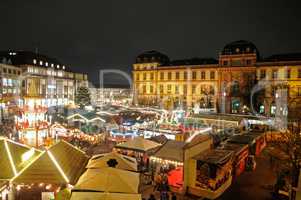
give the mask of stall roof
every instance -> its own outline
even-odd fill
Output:
[[[0,136],[0,179],[10,179],[14,177],[18,173],[35,159],[41,152],[38,150],[22,144],[16,142]]]
[[[182,162],[183,162],[185,142],[170,140],[169,140],[154,154],[154,157],[157,157],[162,159],[175,161]]]
[[[201,153],[193,158],[196,160],[199,160],[204,162],[206,163],[218,165],[222,165],[229,161],[233,155],[233,151],[225,150],[216,149],[212,149]]]
[[[243,151],[243,150],[248,149],[248,145],[247,144],[243,144],[227,143],[227,142],[220,147],[218,148],[224,150],[228,150],[232,151],[237,155]]]
[[[239,135],[235,135],[231,137],[226,141],[229,143],[244,144],[250,144],[254,143],[255,139],[255,138],[256,137],[245,134],[241,134]]]
[[[210,140],[212,140],[211,136],[208,134],[197,134],[199,135],[194,135],[196,136],[192,137],[190,141],[186,140],[186,144],[185,144],[184,148],[189,148],[194,146],[200,143]]]
[[[259,116],[247,115],[229,114],[219,114],[213,113],[205,113],[203,114],[196,114],[192,116],[195,118],[201,118],[214,119],[219,120],[234,121],[239,122],[244,119],[255,119],[253,120],[268,119],[265,117]]]
[[[141,200],[141,194],[130,194],[116,193],[112,193],[94,192],[72,192],[71,200]]]
[[[73,189],[73,191],[86,191],[105,192],[118,193],[137,194],[138,192],[140,177],[139,173],[132,172],[124,170],[114,168],[110,167],[99,169],[88,169],[80,178]]]
[[[148,151],[156,148],[160,146],[161,144],[148,140],[145,139],[141,137],[135,137],[135,138],[126,142],[116,145],[115,148],[126,149],[143,152],[147,152]]]
[[[110,152],[112,153],[101,154],[95,155],[90,159],[88,164],[86,168],[101,168],[108,167],[108,166],[107,162],[112,159],[115,159],[117,162],[116,168],[119,169],[127,170],[132,171],[137,171],[137,163],[136,159],[131,157],[120,154],[115,152]]]
[[[160,144],[165,144],[168,140],[168,138],[164,135],[163,134],[156,136],[152,136],[149,140],[153,141]]]
[[[47,150],[40,154],[30,165],[20,172],[17,176],[13,178],[13,183],[24,183],[28,184],[35,183],[42,183],[59,184],[66,183],[75,184],[78,179],[85,168],[88,158],[85,154],[70,144],[64,141],[60,141],[60,142],[54,145]]]

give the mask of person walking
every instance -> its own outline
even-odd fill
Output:
[[[156,200],[155,196],[154,196],[152,193],[148,199],[149,200]]]
[[[175,194],[176,193],[172,193],[172,195],[171,200],[177,200],[177,198]]]

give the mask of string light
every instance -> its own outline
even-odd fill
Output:
[[[16,176],[17,175],[17,171],[12,157],[11,153],[6,140],[4,140],[5,147],[7,152],[7,154],[9,158],[10,163],[13,170],[14,175]]]
[[[47,152],[47,153],[57,168],[67,183],[69,183],[69,179],[68,178],[65,174],[60,166],[53,155],[48,149]]]

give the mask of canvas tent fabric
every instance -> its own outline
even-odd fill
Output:
[[[108,166],[107,162],[111,160],[111,159],[115,159],[117,162],[116,168],[126,170],[133,171],[137,171],[137,162],[135,158],[131,158],[131,157],[120,154],[115,152],[110,152],[112,153],[100,154],[96,155],[91,158],[86,168],[103,168],[108,167]]]
[[[54,145],[45,151],[41,154],[27,167],[18,174],[12,181],[13,183],[22,184],[43,183],[54,184],[59,185],[65,183],[75,184],[78,179],[85,168],[88,158],[85,154],[73,146],[66,142],[62,141]]]
[[[137,194],[139,187],[140,175],[137,173],[118,169],[109,167],[105,168],[99,169],[89,169],[82,175],[77,183],[73,189],[73,191],[90,191],[112,193],[118,193]]]
[[[161,144],[148,140],[145,139],[141,137],[135,137],[135,138],[126,142],[116,145],[115,149],[116,148],[126,149],[143,152],[147,152],[148,151],[156,148],[160,146]]]
[[[0,179],[4,180],[5,179],[7,180],[12,178],[24,168],[28,166],[41,152],[38,150],[27,146],[8,139],[0,136]]]
[[[111,193],[93,192],[73,192],[71,198],[71,200],[140,200],[142,199],[140,194],[129,194],[115,193]]]
[[[154,155],[154,157],[160,158],[166,160],[170,160],[179,162],[183,162],[184,154],[184,150],[185,142],[170,140],[169,139]]]
[[[61,141],[54,145],[49,148],[49,150],[53,155],[60,166],[68,178],[70,184],[75,184],[80,176],[83,172],[87,163],[89,158],[85,153],[74,146],[63,140],[61,140]]]

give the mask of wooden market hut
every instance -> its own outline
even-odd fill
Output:
[[[248,161],[249,152],[249,148],[247,144],[243,144],[227,143],[226,141],[226,143],[222,145],[219,149],[232,151],[234,152],[233,169],[232,174],[234,179],[235,178],[237,177],[246,170],[247,161]]]
[[[178,141],[172,140],[168,140],[165,144],[161,146],[157,152],[152,156],[151,157],[151,162],[155,173],[160,173],[160,170],[163,170],[167,175],[168,179],[168,183],[172,191],[177,192],[181,191],[183,186],[183,170],[184,154],[184,150],[185,142]]]
[[[195,171],[188,186],[188,192],[194,195],[204,197],[210,199],[215,199],[219,197],[227,188],[229,188],[232,182],[232,177],[231,173],[232,171],[232,167],[233,151],[222,150],[213,149],[203,152],[193,158],[189,164],[190,169]]]
[[[17,176],[12,179],[12,183],[19,186],[20,190],[18,192],[17,199],[28,200],[33,198],[40,199],[42,192],[56,192],[59,187],[63,184],[69,184],[74,185],[77,181],[83,172],[88,161],[88,157],[86,154],[70,144],[64,141],[61,141],[42,152],[39,156],[38,155],[35,159],[30,165],[22,170]]]
[[[9,182],[14,177],[29,165],[30,165],[35,158],[41,154],[41,151],[40,151],[36,149],[14,141],[3,137],[0,137],[0,195],[3,199],[7,199],[8,194],[10,191],[8,190]]]

